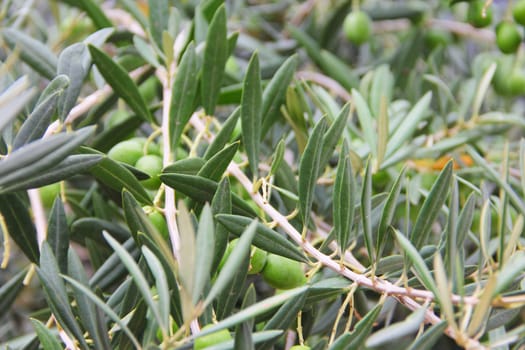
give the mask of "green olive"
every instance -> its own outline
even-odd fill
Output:
[[[149,179],[143,180],[141,182],[145,188],[152,190],[157,190],[161,183],[159,176],[161,172],[163,165],[162,159],[158,156],[154,155],[145,155],[138,159],[135,165],[137,169],[151,176]]]
[[[296,345],[292,346],[289,350],[310,350],[311,348],[309,346],[303,345]]]
[[[126,140],[117,144],[111,148],[107,155],[111,159],[125,163],[130,165],[134,165],[143,155],[143,150],[141,144],[135,141],[130,140]]]
[[[262,274],[265,281],[271,286],[278,289],[291,289],[302,285],[306,283],[306,278],[303,269],[302,264],[296,261],[274,254],[268,254],[265,267],[262,271]]]
[[[194,350],[201,350],[213,345],[219,344],[232,339],[231,335],[227,329],[223,329],[214,333],[197,338],[194,343]],[[214,325],[208,325],[204,327],[203,326],[202,330],[206,330]]]
[[[150,141],[146,150],[146,154],[155,155],[161,156],[162,155],[160,146],[156,143],[152,141]],[[144,137],[134,137],[129,140],[134,141],[135,141],[141,144],[143,150],[144,150],[144,146],[148,140]]]
[[[515,72],[510,76],[509,81],[509,85],[510,91],[513,96],[516,96],[525,94],[525,74],[521,72]]]
[[[511,22],[506,21],[498,24],[496,28],[496,43],[501,52],[508,54],[516,52],[521,42],[522,38],[521,34],[516,24]]]
[[[51,209],[51,206],[52,207],[56,197],[60,194],[60,184],[59,182],[48,185],[39,188],[40,197],[42,202],[43,207],[46,209]]]
[[[368,41],[371,34],[372,27],[370,18],[366,12],[360,11],[353,11],[348,14],[345,19],[343,25],[343,29],[346,36],[349,41],[357,45],[360,45]]]
[[[469,2],[469,5],[467,17],[468,22],[473,26],[477,28],[481,28],[486,27],[490,25],[492,21],[492,9],[491,5],[485,8],[485,0],[477,0]]]
[[[254,246],[251,246],[250,259],[248,274],[256,274],[262,271],[266,263],[268,253]],[[228,258],[234,248],[238,242],[239,238],[235,238],[229,243],[221,260],[218,267],[218,270],[221,270]]]
[[[153,225],[166,240],[169,236],[169,233],[167,225],[166,220],[163,214],[156,210],[154,210],[148,214],[148,216],[150,220]]]
[[[513,17],[516,22],[521,25],[525,25],[525,0],[520,0],[516,2],[515,3],[513,7]]]

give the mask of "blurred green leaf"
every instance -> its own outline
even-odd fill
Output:
[[[371,259],[375,256],[374,249],[375,246],[373,241],[372,230],[372,185],[371,164],[369,160],[365,169],[365,173],[363,177],[362,189],[361,196],[361,217],[363,232],[364,240],[368,255]]]
[[[59,196],[57,196],[52,207],[49,220],[46,239],[50,246],[56,259],[59,270],[62,274],[67,272],[67,265],[70,234],[65,211],[61,200]]]
[[[0,288],[0,308],[3,310],[9,310],[16,299],[24,287],[23,281],[27,273],[27,268],[23,268],[15,275],[10,278],[4,282]]]
[[[198,227],[195,245],[196,252],[199,252],[194,257],[195,270],[192,299],[194,304],[196,304],[200,298],[205,286],[210,281],[210,274],[212,266],[214,254],[214,248],[215,244],[214,239],[214,227],[212,211],[208,203],[206,203],[201,213],[200,219]]]
[[[13,28],[4,28],[2,31],[2,35],[11,48],[19,47],[20,53],[20,58],[32,68],[44,77],[50,80],[56,75],[57,58],[53,52],[46,45],[22,32]]]
[[[444,330],[447,328],[447,321],[442,321],[433,325],[429,328],[418,338],[411,344],[409,350],[428,350],[435,349],[435,344],[443,335]]]
[[[355,104],[358,118],[360,126],[363,131],[363,136],[366,143],[370,148],[371,153],[375,158],[377,155],[377,140],[376,131],[374,126],[376,120],[372,115],[369,107],[366,101],[360,93],[356,89],[352,89],[352,94],[353,100]],[[386,148],[390,150],[390,147]]]
[[[149,24],[149,30],[153,39],[159,48],[163,48],[162,41],[162,37],[163,33],[168,27],[169,5],[168,0],[148,0]]]
[[[219,183],[218,188],[213,197],[211,204],[212,212],[215,218],[219,214],[231,214],[232,208],[230,185],[228,177],[224,177],[222,181]],[[224,226],[217,222],[214,229],[215,235],[214,241],[215,243],[211,274],[214,274],[219,265],[227,246],[228,242],[229,230]]]
[[[35,87],[30,87],[29,81],[27,76],[22,76],[3,91],[0,95],[0,132],[21,112],[26,105],[28,105],[36,91]]]
[[[42,346],[46,350],[59,350],[64,349],[62,345],[58,340],[55,334],[54,334],[41,322],[35,319],[31,319],[31,322],[38,336],[38,338]]]
[[[93,22],[97,28],[111,27],[112,25],[111,21],[107,18],[103,10],[97,3],[92,0],[84,0],[79,2],[74,0],[60,0],[63,2],[75,7],[77,7],[86,12]]]
[[[206,45],[204,51],[202,72],[201,79],[201,91],[202,104],[207,115],[214,115],[215,106],[220,89],[224,73],[224,69],[228,56],[227,25],[226,11],[224,5],[221,5],[216,11],[210,23],[206,39]]]
[[[168,330],[170,313],[170,296],[167,278],[161,263],[154,253],[146,247],[142,247],[142,253],[154,277],[156,289],[158,297],[158,309],[162,322],[158,322],[161,328],[164,333],[169,334]]]
[[[373,328],[375,322],[383,306],[382,304],[378,304],[363,317],[355,326],[353,332],[344,335],[339,338],[330,348],[330,350],[355,350],[362,349],[365,342]]]
[[[258,178],[259,155],[262,121],[262,92],[258,53],[256,51],[250,59],[243,84],[243,90],[241,100],[241,122],[243,143],[246,151],[251,172],[253,178]]]

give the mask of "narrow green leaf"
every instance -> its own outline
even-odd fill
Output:
[[[101,182],[107,186],[119,192],[120,192],[125,188],[136,198],[142,203],[149,204],[153,204],[147,192],[137,179],[127,168],[111,159],[105,157],[98,164],[91,168],[90,173],[98,179]],[[100,152],[87,148],[82,148],[82,152],[92,154],[100,154]]]
[[[431,188],[429,193],[422,206],[410,235],[410,240],[413,244],[415,248],[419,250],[427,241],[430,234],[432,225],[437,218],[445,201],[449,191],[453,174],[453,162],[449,161],[443,169]]]
[[[67,271],[67,267],[69,243],[69,239],[70,235],[65,211],[61,199],[56,197],[50,213],[47,234],[47,240],[56,259],[60,272],[65,274]]]
[[[249,256],[246,256],[237,266],[235,273],[232,279],[222,290],[218,295],[214,303],[214,308],[216,312],[217,318],[221,320],[234,314],[237,306],[242,295],[248,274],[249,266]]]
[[[221,5],[215,13],[210,23],[206,39],[206,45],[204,50],[203,65],[201,79],[201,92],[202,104],[207,115],[214,115],[215,106],[220,89],[224,73],[225,66],[228,56],[227,26],[227,22],[225,6]]]
[[[266,134],[270,128],[277,119],[280,114],[280,108],[285,99],[287,89],[291,82],[296,71],[299,60],[297,55],[292,55],[277,70],[268,84],[264,89],[262,100],[262,127],[261,136]]]
[[[320,171],[319,167],[323,137],[327,123],[325,117],[317,123],[312,132],[300,161],[299,170],[299,185],[298,189],[299,199],[299,207],[304,227],[308,226],[310,219],[310,212],[313,202],[315,185]]]
[[[237,107],[226,120],[222,126],[221,130],[217,133],[215,137],[206,150],[203,158],[207,160],[224,148],[224,147],[229,141],[241,114],[241,107]]]
[[[308,293],[305,292],[294,297],[290,299],[280,307],[278,311],[273,314],[272,318],[268,321],[266,323],[263,330],[280,329],[284,331],[290,327],[305,304],[307,295]],[[277,339],[265,342],[257,346],[257,350],[266,350],[271,348],[277,341]]]
[[[258,177],[259,154],[262,122],[262,92],[258,53],[256,51],[250,59],[243,84],[243,90],[241,100],[241,121],[243,142],[247,154],[251,172],[254,178]]]
[[[75,43],[63,50],[58,59],[57,74],[62,74],[69,77],[69,84],[62,95],[60,96],[58,104],[58,115],[60,120],[64,121],[71,110],[75,105],[80,94],[83,83],[89,71],[89,67],[91,63],[91,59],[85,43]]]
[[[76,303],[78,307],[80,319],[86,329],[89,333],[96,349],[110,348],[109,339],[106,325],[106,321],[96,308],[94,303],[84,294],[75,289],[74,290]],[[80,259],[74,250],[70,250],[68,256],[68,274],[70,277],[75,279],[88,288],[88,278]]]
[[[5,28],[1,31],[4,38],[11,48],[18,47],[20,50],[20,55],[21,59],[42,76],[50,80],[56,75],[57,58],[47,45],[31,37],[24,33],[13,28]]]
[[[151,44],[141,37],[136,34],[133,38],[133,44],[136,49],[141,56],[145,60],[155,68],[159,68],[161,65],[157,56],[157,52],[153,48]]]
[[[241,262],[246,259],[250,252],[250,246],[256,232],[257,222],[255,219],[245,230],[241,236],[237,244],[232,251],[229,257],[218,275],[203,304],[208,306],[231,281],[233,277],[237,272],[237,269]]]
[[[141,345],[127,326],[117,314],[102,300],[88,288],[79,282],[68,276],[63,275],[62,277],[75,289],[86,295],[90,299],[99,307],[116,323],[117,323],[124,332],[130,339],[136,349],[140,349]]]
[[[37,334],[39,340],[42,346],[46,350],[59,350],[64,349],[62,345],[58,340],[56,336],[41,322],[37,320],[32,318],[31,322]]]
[[[90,17],[97,28],[112,27],[112,23],[106,16],[102,9],[97,3],[92,0],[85,0],[81,1],[71,0],[60,0],[70,5],[77,7],[85,11],[89,17]]]
[[[67,157],[62,161],[50,169],[34,175],[26,179],[15,180],[10,184],[0,188],[0,193],[7,193],[22,190],[26,190],[32,188],[36,188],[51,184],[67,179],[72,176],[80,174],[87,171],[100,162],[104,158],[99,155],[73,155]]]
[[[31,87],[27,76],[22,76],[3,91],[0,95],[0,132],[2,132],[5,127],[29,104],[36,92],[36,87]]]
[[[60,94],[68,87],[70,83],[70,79],[66,75],[62,74],[57,74],[47,85],[40,95],[37,101],[36,101],[34,109],[38,108],[38,106],[48,99],[53,95],[58,92]]]
[[[212,211],[210,206],[206,203],[201,213],[196,239],[195,249],[195,270],[192,299],[194,304],[196,304],[200,298],[205,286],[210,281],[210,275],[214,254],[214,248],[215,244],[214,239],[214,227]]]
[[[388,239],[387,233],[394,217],[397,206],[398,201],[402,186],[401,186],[404,181],[405,171],[406,173],[406,167],[404,167],[398,176],[391,189],[389,193],[382,211],[381,218],[379,223],[377,232],[376,253],[376,263],[382,257],[383,251]]]
[[[444,330],[446,329],[448,325],[446,321],[442,321],[432,326],[425,331],[422,336],[416,339],[410,346],[409,350],[430,350],[435,349],[435,344],[443,335]]]
[[[252,244],[265,251],[301,262],[308,262],[308,260],[301,251],[295,245],[280,234],[261,223],[256,224],[256,231],[257,233],[253,240]],[[245,229],[250,225],[252,220],[250,218],[236,215],[222,214],[215,215],[215,217],[219,223],[228,229],[232,233],[237,236],[240,236]]]
[[[276,173],[280,166],[284,157],[284,153],[286,145],[285,139],[281,139],[275,148],[275,151],[272,158],[271,167],[268,176],[272,176]]]
[[[0,186],[6,186],[10,185],[14,182],[27,180],[59,163],[65,158],[72,153],[82,144],[83,144],[94,131],[94,127],[86,127],[75,132],[66,134],[63,138],[56,139],[60,134],[54,135],[48,138],[40,139],[29,144],[10,154],[6,161],[0,161],[0,172],[5,172],[7,168],[12,170],[9,174],[0,175]],[[35,158],[35,154],[41,154],[43,149],[47,150],[50,153],[42,154],[42,158]],[[41,145],[41,149],[34,148]],[[34,150],[33,154],[28,153],[32,150]]]
[[[151,293],[149,285],[146,279],[135,260],[126,250],[121,244],[112,237],[108,233],[104,232],[103,234],[107,242],[113,249],[116,253],[129,272],[137,286],[144,300],[153,314],[158,324],[166,329],[167,325],[164,324],[159,306],[155,302]]]
[[[370,94],[369,99],[372,112],[375,116],[379,116],[380,111],[382,102],[382,99],[386,99],[386,105],[390,102],[392,96],[394,85],[394,78],[392,74],[388,65],[382,64],[374,70],[373,79],[370,90]]]
[[[434,264],[433,262],[435,280],[439,293],[440,294],[436,296],[439,302],[440,308],[444,317],[452,328],[457,331],[458,327],[455,317],[454,310],[454,305],[452,304],[451,295],[450,297],[451,284],[450,280],[447,276],[441,255],[438,251],[434,256]]]
[[[191,175],[197,175],[206,162],[203,158],[197,157],[190,157],[183,159],[179,160],[167,166],[163,169],[163,173],[175,173]]]
[[[497,284],[493,294],[494,296],[505,291],[512,283],[519,276],[525,271],[525,252],[521,251],[518,251],[508,258],[508,260],[505,265],[500,272],[497,279]]]
[[[177,222],[180,238],[180,244],[179,273],[179,279],[181,286],[181,291],[184,321],[187,322],[192,318],[194,304],[192,301],[194,282],[196,267],[197,262],[195,258],[196,254],[195,232],[192,218],[183,200],[179,200],[177,207],[178,211],[177,216]]]
[[[134,112],[137,115],[141,117],[147,122],[153,122],[154,120],[147,105],[139,91],[136,85],[130,77],[127,71],[104,52],[91,44],[88,47],[93,61],[106,81],[113,89],[128,105]]]
[[[215,181],[220,181],[226,170],[228,166],[232,160],[237,151],[239,144],[237,141],[218,152],[205,163],[196,175]]]
[[[0,289],[0,308],[3,310],[9,310],[21,291],[23,290],[24,286],[23,282],[28,270],[27,268],[23,268],[15,275],[11,277],[3,283]]]
[[[427,309],[425,307],[421,307],[408,316],[405,320],[400,322],[394,323],[389,326],[378,331],[374,333],[369,337],[365,343],[367,347],[373,347],[382,345],[386,343],[390,343],[400,338],[415,332],[418,330],[424,320]]]
[[[175,174],[172,173],[168,174],[162,174],[160,177],[162,181],[167,185],[195,200],[202,203],[209,202],[211,201],[218,187],[217,182],[198,176],[182,174]],[[257,215],[250,206],[242,199],[234,193],[232,193],[232,209],[234,213],[245,216],[254,217]]]
[[[214,216],[221,214],[231,214],[232,208],[232,204],[230,188],[230,183],[228,177],[224,177],[220,183],[211,203],[212,212]],[[214,240],[215,244],[214,249],[214,254],[211,273],[213,275],[218,267],[226,249],[228,242],[229,230],[224,226],[217,222],[214,229],[215,235]]]
[[[288,300],[307,291],[309,286],[304,286],[286,291],[263,300],[247,308],[242,310],[214,325],[202,331],[192,338],[193,339],[225,329],[236,325],[247,320],[269,311],[283,304]],[[240,240],[234,251],[239,249],[242,240]],[[252,228],[252,234],[256,231]],[[233,268],[231,272],[236,271]],[[249,245],[244,248],[249,248]],[[220,275],[215,284],[216,285]],[[232,262],[231,266],[234,266]]]
[[[153,39],[158,47],[162,48],[163,44],[162,40],[163,32],[167,30],[168,26],[169,10],[169,5],[168,0],[148,0],[149,20],[149,30]]]
[[[376,119],[372,115],[367,103],[361,94],[354,88],[352,91],[352,97],[356,107],[357,114],[361,128],[363,132],[364,139],[367,145],[369,146],[371,154],[375,157],[377,157],[377,140],[376,131],[374,127]]]
[[[4,219],[9,235],[15,242],[25,255],[30,260],[34,263],[38,263],[40,255],[38,246],[36,230],[28,210],[28,206],[22,200],[17,193],[0,195],[0,212]]]
[[[352,333],[348,334],[350,336],[343,336],[330,347],[330,350],[355,350],[362,349],[365,341],[369,335],[373,328],[375,322],[381,310],[382,310],[383,304],[378,304],[371,310],[356,324]]]
[[[475,194],[471,193],[467,199],[459,216],[457,223],[457,229],[456,248],[458,251],[463,249],[464,243],[472,223],[474,217],[474,213],[476,202]]]
[[[374,245],[372,233],[372,187],[371,164],[369,160],[365,169],[365,173],[363,179],[361,198],[361,217],[363,232],[364,239],[368,254],[370,258],[375,257],[374,249]]]
[[[415,247],[411,243],[402,233],[395,229],[392,229],[395,235],[397,240],[401,246],[406,255],[413,265],[416,272],[416,275],[426,288],[432,292],[435,296],[439,296],[439,292],[430,272],[426,265],[424,260]]]
[[[158,309],[162,321],[159,325],[164,333],[168,334],[168,330],[170,313],[170,295],[168,281],[163,267],[161,263],[154,253],[146,247],[142,246],[142,252],[154,277],[158,299]]]
[[[346,251],[350,242],[350,236],[353,225],[355,202],[356,184],[351,164],[348,153],[349,153],[347,145],[343,141],[343,146],[339,158],[333,194],[333,215],[334,227],[337,237],[337,241],[342,252]]]
[[[23,146],[42,137],[50,124],[58,102],[58,98],[63,90],[57,90],[46,99],[36,106],[29,116],[24,122],[20,128],[13,142],[13,150],[17,150]]]
[[[427,92],[413,107],[408,114],[404,117],[402,122],[392,134],[387,145],[387,157],[392,156],[401,146],[407,139],[409,139],[417,128],[420,122],[427,116],[427,112],[432,98],[432,92]]]
[[[325,133],[323,137],[322,148],[322,153],[320,159],[320,163],[319,168],[322,172],[328,163],[333,154],[334,150],[342,135],[346,128],[346,124],[349,116],[349,104],[346,104],[341,110],[336,118],[332,124]]]
[[[195,50],[194,44],[190,43],[181,59],[173,85],[171,100],[169,124],[170,138],[173,150],[177,148],[183,131],[191,116],[194,111],[198,82],[197,76],[198,72],[197,60],[198,60]]]
[[[82,330],[74,315],[69,302],[65,285],[60,277],[60,274],[56,260],[48,243],[44,241],[41,247],[40,265],[37,269],[38,276],[45,292],[47,301],[54,316],[62,327],[79,342],[82,347],[88,347],[85,341]]]
[[[237,325],[235,333],[234,345],[233,350],[255,350],[254,343],[252,337],[252,331],[248,325],[246,321],[242,323]]]

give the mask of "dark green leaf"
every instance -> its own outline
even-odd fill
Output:
[[[274,231],[262,223],[258,223],[256,226],[257,233],[253,240],[252,244],[268,252],[301,262],[308,262],[308,260],[296,246],[280,234]],[[252,221],[250,218],[236,215],[220,214],[216,216],[217,221],[226,227],[229,231],[239,237],[245,229],[249,226]]]
[[[119,241],[123,242],[130,238],[130,232],[120,225],[116,223],[94,217],[85,217],[74,221],[71,226],[71,233],[75,239],[83,239],[88,238],[101,243],[104,242],[102,235],[102,231],[106,231]]]
[[[0,191],[6,193],[20,190],[24,190],[32,188],[36,188],[58,182],[66,179],[72,176],[80,174],[87,171],[103,159],[101,155],[72,155],[67,157],[62,161],[50,169],[36,174],[29,178],[24,180],[20,179],[19,181],[14,180],[10,185],[3,187]]]
[[[194,44],[190,43],[181,60],[173,86],[171,100],[169,126],[172,148],[175,150],[178,145],[183,131],[195,108],[195,100],[197,92],[198,81],[197,76],[198,71],[197,58],[195,51]]]
[[[17,297],[24,287],[23,281],[27,273],[27,268],[25,268],[20,270],[17,274],[4,282],[0,288],[0,306],[1,310],[9,310]]]
[[[29,116],[22,125],[13,142],[13,150],[16,150],[29,143],[42,137],[50,124],[58,102],[58,98],[63,90],[58,90],[53,93],[46,99],[36,106]]]
[[[197,157],[191,157],[189,158],[181,159],[167,166],[163,169],[163,173],[175,173],[191,175],[197,175],[206,162],[203,158]]]
[[[377,232],[376,253],[376,261],[377,263],[382,256],[384,247],[386,246],[388,238],[387,234],[390,226],[394,217],[395,212],[397,207],[398,200],[405,174],[406,168],[404,168],[399,174],[389,193],[384,206],[383,209]]]
[[[241,121],[243,142],[247,154],[251,172],[254,178],[258,178],[259,154],[261,133],[262,121],[262,92],[258,53],[256,51],[252,56],[249,63],[243,84],[243,90],[241,100]]]
[[[54,316],[59,323],[61,327],[65,329],[69,334],[74,336],[82,347],[88,347],[79,324],[74,315],[69,302],[65,285],[61,278],[57,263],[48,242],[44,241],[41,246],[40,266],[37,269],[38,276],[45,292],[47,301]]]
[[[371,259],[374,255],[374,245],[372,233],[372,187],[371,164],[369,160],[366,167],[362,185],[361,204],[361,216],[363,232],[364,239],[368,254]]]
[[[207,161],[197,174],[199,176],[215,181],[219,181],[223,175],[238,149],[239,143],[237,142],[226,147],[222,150],[218,152],[212,157]]]
[[[106,321],[103,316],[99,313],[94,304],[87,296],[76,289],[74,289],[76,304],[78,305],[79,315],[84,326],[89,333],[96,349],[110,348],[108,333],[106,327]],[[74,250],[70,250],[68,256],[68,273],[69,275],[87,288],[88,286],[88,278],[80,259]]]
[[[224,123],[221,129],[217,134],[206,150],[203,158],[207,160],[224,148],[224,147],[229,141],[234,130],[238,120],[241,114],[241,107],[237,107],[232,113]]]
[[[285,100],[287,90],[292,80],[298,64],[298,55],[293,55],[284,62],[275,73],[270,81],[264,90],[262,98],[262,123],[261,136],[266,135],[266,134],[272,125],[277,119],[280,114],[280,108]]]
[[[434,349],[436,343],[443,335],[444,330],[446,329],[448,325],[446,321],[442,321],[429,328],[418,338],[411,344],[409,350],[429,350]]]
[[[0,195],[0,212],[3,217],[9,234],[26,256],[34,263],[38,263],[40,254],[37,239],[36,230],[28,210],[28,207],[16,193]]]
[[[209,202],[211,201],[216,191],[218,186],[217,182],[199,176],[195,176],[183,174],[175,174],[172,173],[168,174],[162,174],[160,177],[162,181],[167,185],[195,200],[202,203]],[[232,208],[234,213],[245,216],[254,217],[257,215],[250,206],[242,199],[234,193],[232,193]]]
[[[56,259],[59,270],[62,274],[67,272],[67,267],[69,243],[69,238],[70,234],[65,212],[64,207],[60,198],[56,197],[50,213],[47,234],[47,241],[49,244]]]
[[[39,321],[35,319],[31,319],[31,322],[37,334],[39,340],[42,346],[46,350],[59,350],[64,349],[62,345],[58,340],[55,334],[52,333],[44,324]]]
[[[129,76],[127,71],[104,52],[90,44],[88,47],[93,61],[106,81],[113,89],[128,105],[134,112],[137,115],[143,118],[147,122],[155,121],[149,109],[138,89],[137,86]]]
[[[451,183],[453,172],[453,162],[449,161],[443,169],[433,185],[426,199],[422,206],[410,235],[410,240],[416,249],[419,250],[426,243],[431,232],[432,225],[437,218],[446,199]]]
[[[22,32],[12,28],[4,28],[2,31],[3,36],[6,41],[12,48],[17,47],[20,49],[20,55],[21,59],[37,72],[46,78],[50,80],[56,75],[57,59],[53,52],[46,45]]]
[[[219,214],[231,214],[232,207],[229,177],[224,177],[220,183],[211,203],[212,211],[213,215],[215,216]],[[214,231],[215,231],[215,239],[214,256],[212,264],[212,274],[216,271],[228,244],[229,229],[219,223],[216,223]]]
[[[153,204],[148,194],[133,174],[124,166],[106,157],[102,159],[99,163],[90,170],[91,174],[104,184],[120,193],[124,187],[136,198],[143,203],[148,204]],[[100,152],[87,148],[83,148],[81,152],[92,154],[100,154]]]
[[[346,104],[341,110],[339,114],[332,124],[323,136],[322,151],[319,168],[321,172],[328,163],[334,151],[335,147],[339,141],[341,136],[345,130],[347,121],[349,116],[349,104]]]
[[[353,224],[355,203],[356,185],[348,150],[346,143],[343,143],[343,148],[341,151],[338,163],[333,195],[333,214],[334,228],[336,232],[338,243],[342,253],[348,248],[350,241],[350,235],[352,230]]]
[[[301,310],[305,304],[306,298],[308,293],[302,293],[290,299],[280,307],[278,311],[273,314],[272,318],[268,321],[264,327],[264,330],[279,329],[285,330],[289,328],[297,317],[297,315]],[[256,350],[263,350],[270,349],[275,343],[277,339],[272,340],[274,341],[268,341],[258,345]]]
[[[225,66],[228,56],[227,26],[227,22],[225,6],[221,5],[216,11],[210,23],[206,39],[206,45],[204,51],[203,63],[201,79],[201,92],[202,104],[207,115],[214,115],[215,106],[220,89],[224,73]]]
[[[235,338],[234,343],[234,350],[255,350],[254,343],[252,337],[252,331],[248,325],[246,321],[236,326]]]
[[[310,219],[310,212],[314,197],[314,190],[320,170],[319,168],[323,137],[327,123],[325,118],[322,118],[316,125],[309,139],[300,161],[299,170],[299,207],[304,227],[308,226]]]

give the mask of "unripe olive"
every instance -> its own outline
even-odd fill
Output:
[[[213,345],[219,344],[232,339],[231,335],[227,329],[223,329],[214,333],[197,338],[194,343],[194,350],[201,350]],[[207,325],[201,330],[204,330],[211,327],[213,325]]]
[[[161,183],[159,176],[161,172],[163,165],[162,159],[158,156],[154,155],[145,155],[138,159],[134,166],[139,170],[151,176],[149,179],[143,180],[141,182],[145,188],[152,190],[157,190]]]
[[[275,254],[268,254],[265,267],[262,271],[262,274],[265,281],[271,286],[278,289],[291,289],[302,285],[306,283],[306,278],[301,263]]]
[[[360,11],[351,11],[346,17],[343,24],[343,29],[346,36],[349,41],[357,45],[360,45],[368,41],[371,33],[371,20],[367,13]]]
[[[483,0],[470,1],[467,17],[468,22],[473,26],[479,28],[487,27],[491,24],[492,20],[492,9],[491,5],[485,8],[485,1]]]
[[[110,149],[107,155],[111,159],[125,163],[130,165],[134,165],[143,155],[143,150],[140,144],[136,141],[126,140],[115,145]]]
[[[501,52],[508,54],[516,52],[520,44],[522,39],[520,31],[515,23],[505,21],[498,24],[496,28],[496,43]]]
[[[289,350],[310,350],[311,348],[309,346],[303,345],[296,345],[292,346]]]
[[[515,3],[513,7],[513,17],[516,22],[521,25],[525,25],[525,0],[520,0],[516,2]]]
[[[150,220],[153,225],[159,232],[163,237],[167,239],[169,235],[168,227],[167,226],[166,220],[163,214],[156,210],[154,210],[148,214],[148,216]]]
[[[268,253],[254,246],[251,247],[249,267],[248,274],[256,274],[262,271],[266,263]],[[229,243],[221,260],[218,267],[218,270],[221,270],[228,258],[234,248],[238,242],[239,238],[236,238]]]

